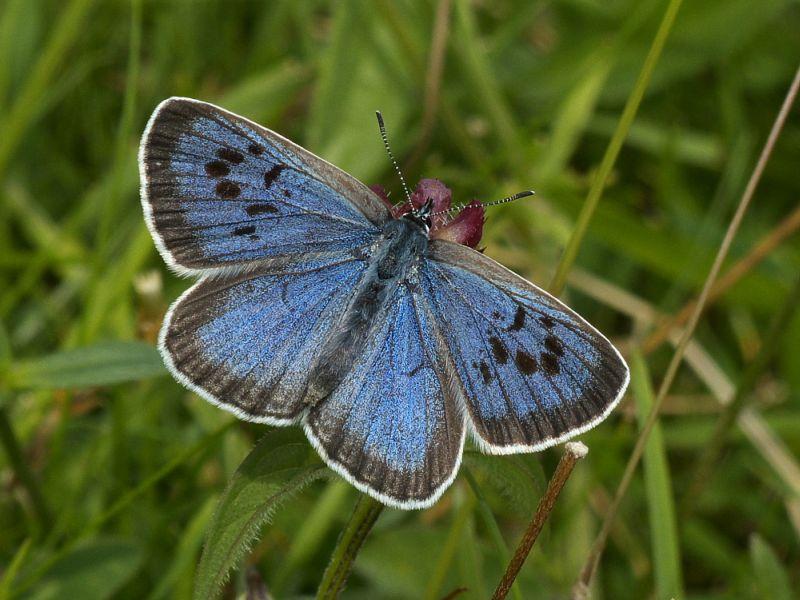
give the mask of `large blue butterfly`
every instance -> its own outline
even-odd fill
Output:
[[[358,488],[388,505],[406,509],[427,507],[438,499],[457,474],[467,431],[485,452],[501,454],[535,451],[557,444],[598,424],[621,399],[630,377],[625,362],[606,338],[558,300],[470,247],[428,236],[429,216],[418,210],[397,218],[377,195],[354,178],[268,129],[208,103],[173,97],[159,104],[147,125],[140,148],[142,203],[148,227],[165,262],[179,274],[200,277],[168,310],[160,336],[160,350],[173,376],[191,390],[243,419],[277,425],[299,424],[327,464]]]

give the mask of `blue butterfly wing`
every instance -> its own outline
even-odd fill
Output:
[[[621,398],[629,380],[628,367],[618,352],[605,337],[575,313],[556,299],[482,254],[464,246],[444,241],[432,241],[429,251],[429,260],[424,268],[422,290],[439,329],[446,340],[464,396],[475,438],[485,450],[495,453],[534,451],[556,444],[593,426],[605,417]]]
[[[366,269],[366,262],[349,256],[335,256],[299,262],[278,274],[263,266],[225,277],[204,278],[184,293],[172,306],[165,319],[160,338],[160,348],[169,369],[179,381],[211,402],[248,420],[286,425],[297,420],[304,408],[302,400],[310,368],[317,356],[320,344],[344,312],[353,290]]]
[[[200,274],[213,269],[227,268],[234,270],[257,260],[280,267],[305,258],[307,254],[346,252],[365,245],[379,230],[379,226],[390,218],[389,211],[369,189],[351,176],[266,128],[210,104],[185,98],[171,98],[161,103],[152,116],[143,136],[140,151],[140,168],[143,209],[153,237],[166,262],[178,272]]]
[[[432,315],[417,306],[417,295],[402,284],[396,291],[380,322],[375,324],[364,351],[354,359],[352,369],[341,384],[327,397],[312,407],[305,418],[305,427],[308,437],[329,465],[357,487],[389,505],[405,509],[426,507],[434,503],[455,477],[460,463],[466,428],[459,391],[451,385],[451,369],[439,358],[443,350],[437,340]]]

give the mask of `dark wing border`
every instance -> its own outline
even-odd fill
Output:
[[[471,418],[467,418],[467,426],[473,439],[483,452],[490,454],[511,454],[535,452],[560,444],[593,428],[605,419],[623,398],[630,381],[630,370],[625,360],[616,348],[603,334],[570,308],[553,296],[482,253],[460,244],[444,240],[432,240],[429,247],[429,259],[457,267],[474,274],[499,288],[504,293],[509,294],[508,287],[522,288],[549,299],[553,304],[568,314],[572,315],[600,338],[605,341],[614,352],[625,370],[624,376],[616,395],[600,413],[591,419],[556,436],[545,438],[534,444],[517,444],[502,446],[492,444],[478,434]],[[463,384],[454,368],[454,373],[463,389]],[[469,414],[468,404],[464,410]]]

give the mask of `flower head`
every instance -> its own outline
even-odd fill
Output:
[[[482,237],[483,226],[485,218],[485,210],[477,200],[473,200],[470,204],[464,207],[455,218],[450,219],[448,214],[437,214],[433,216],[429,235],[430,239],[443,239],[475,248]],[[443,213],[451,208],[452,201],[452,192],[440,180],[427,178],[421,180],[411,195],[411,202],[407,201],[397,205],[392,205],[383,187],[377,184],[369,187],[389,207],[394,217],[399,218],[415,209],[421,208],[429,199],[432,203],[432,213]]]

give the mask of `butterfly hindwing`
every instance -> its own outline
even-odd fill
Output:
[[[349,175],[275,133],[243,118],[210,104],[185,98],[171,98],[161,103],[148,123],[140,149],[140,167],[143,205],[148,225],[164,258],[171,267],[182,273],[202,273],[211,269],[240,267],[256,260],[272,262],[277,265],[289,264],[310,253],[346,251],[364,245],[390,216],[385,206],[368,188]]]
[[[187,291],[170,309],[161,331],[160,348],[170,369],[178,380],[210,401],[248,420],[278,424],[296,421],[303,410],[302,399],[310,368],[316,358],[319,345],[344,312],[353,289],[366,269],[365,262],[346,255],[335,255],[299,263],[278,273],[256,268],[236,275],[203,279]]]
[[[620,399],[628,383],[629,375],[627,365],[606,338],[558,300],[483,255],[464,246],[444,241],[432,241],[430,248],[430,260],[425,268],[423,289],[447,344],[463,388],[467,408],[477,441],[489,452],[504,453],[538,450],[562,441],[589,428],[604,418]]]
[[[363,352],[354,358],[351,371],[333,393],[310,409],[306,417],[306,432],[327,463],[358,487],[390,505],[403,508],[421,508],[434,503],[455,477],[460,462],[465,432],[465,423],[458,388],[452,386],[452,368],[438,358],[443,340],[437,339],[433,316],[417,308],[413,291],[402,285],[397,288],[385,313],[376,324]]]

